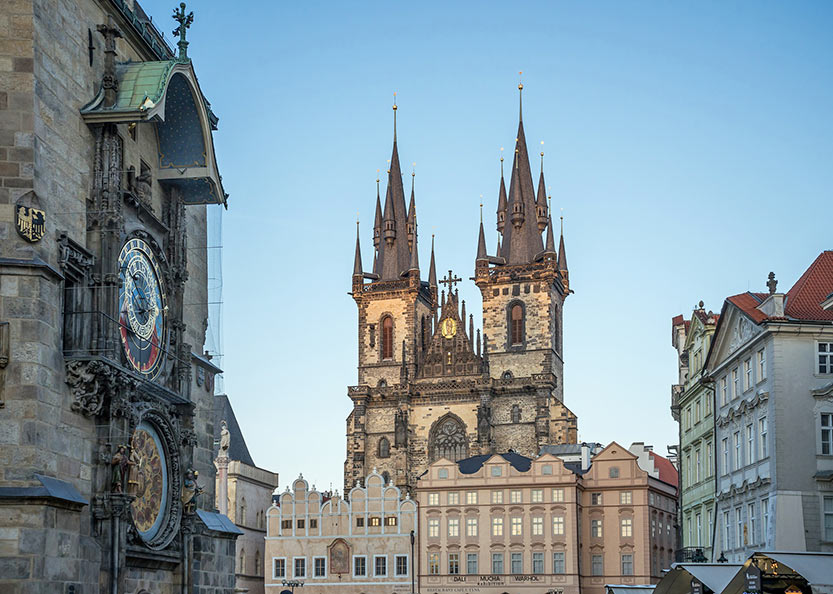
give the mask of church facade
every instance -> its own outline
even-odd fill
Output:
[[[4,6],[2,63],[14,66],[0,73],[0,395],[0,588],[3,592],[146,593],[191,593],[234,588],[234,540],[241,531],[214,510],[213,423],[214,376],[220,372],[203,353],[207,324],[207,216],[226,202],[211,139],[218,120],[201,90],[187,48],[186,33],[194,17],[182,3],[174,12],[178,52],[169,47],[137,2],[130,0],[17,1]]]
[[[373,239],[373,270],[364,271],[358,234],[352,280],[352,296],[358,306],[358,384],[347,388],[353,407],[347,419],[347,455],[344,472],[345,493],[375,468],[389,483],[411,490],[431,462],[444,458],[453,462],[476,455],[511,449],[525,456],[535,456],[543,444],[576,442],[577,418],[563,403],[562,378],[563,371],[562,310],[570,289],[563,233],[557,250],[542,170],[535,190],[521,115],[507,192],[502,172],[498,191],[497,223],[500,239],[496,255],[487,254],[484,228],[481,220],[473,279],[482,294],[482,329],[474,330],[474,316],[468,312],[455,287],[460,280],[450,270],[447,277],[438,281],[433,243],[427,280],[422,280],[419,261],[416,204],[413,186],[407,208],[395,128],[396,108],[394,104],[394,139],[384,205],[377,187]]]

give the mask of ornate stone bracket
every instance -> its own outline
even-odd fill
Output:
[[[123,399],[137,387],[138,381],[111,365],[101,360],[67,360],[66,365],[66,382],[69,386],[73,399],[71,409],[87,416],[94,416],[100,414],[106,401],[117,398]]]

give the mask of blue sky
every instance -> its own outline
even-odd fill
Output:
[[[351,406],[346,387],[356,382],[356,309],[349,292],[357,212],[361,222],[365,266],[369,268],[376,171],[385,169],[392,142],[392,93],[397,91],[399,152],[406,175],[415,161],[422,264],[427,269],[431,232],[436,234],[438,268],[468,278],[473,274],[480,194],[483,198],[489,250],[494,250],[500,147],[511,150],[517,127],[518,71],[523,70],[525,132],[533,156],[544,140],[546,178],[555,210],[563,208],[572,288],[564,310],[565,402],[578,416],[580,440],[651,443],[662,454],[678,435],[668,409],[677,360],[670,344],[672,315],[690,312],[699,299],[718,312],[726,295],[765,288],[766,274],[772,269],[786,291],[821,250],[831,249],[833,200],[833,4],[826,2],[595,2],[241,3],[201,1],[188,6],[196,12],[189,47],[203,89],[221,120],[216,142],[219,164],[230,199],[224,222],[225,385],[256,464],[280,472],[282,487],[301,473],[320,487],[341,487],[345,445],[345,420]],[[172,3],[154,0],[142,4],[170,39]],[[470,280],[460,290],[477,317],[481,298]]]

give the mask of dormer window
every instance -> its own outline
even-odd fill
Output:
[[[381,348],[382,360],[389,360],[393,358],[393,322],[392,317],[386,316],[382,322]]]

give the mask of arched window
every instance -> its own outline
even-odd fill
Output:
[[[245,549],[241,549],[239,555],[239,560],[237,573],[242,574],[246,573],[245,572]]]
[[[256,550],[255,559],[255,575],[260,575],[261,569],[261,561],[260,552]]]
[[[518,404],[513,404],[511,413],[512,419],[512,423],[519,423],[521,419],[521,413],[520,408]]]
[[[240,501],[239,524],[242,525],[246,525],[246,501],[244,496]]]
[[[393,359],[393,322],[392,317],[387,316],[383,319],[382,326],[381,346],[382,354],[382,359]]]
[[[524,316],[523,305],[516,303],[511,307],[510,318],[510,335],[511,345],[522,345],[524,341]]]
[[[378,446],[378,458],[388,458],[390,455],[390,442],[386,437],[382,437],[379,441]]]
[[[459,419],[452,415],[447,415],[436,422],[432,429],[429,442],[430,458],[431,462],[443,458],[456,462],[467,457],[467,439],[465,427]]]

